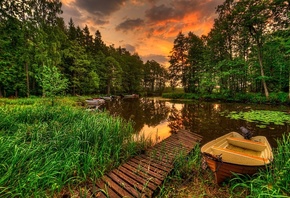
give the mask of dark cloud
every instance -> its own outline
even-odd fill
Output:
[[[144,20],[143,20],[139,18],[137,19],[128,19],[118,25],[116,28],[117,31],[123,31],[125,32],[129,30],[131,31],[132,30],[138,29],[138,28],[143,26],[144,24]]]
[[[64,21],[69,21],[70,18],[72,18],[75,23],[78,24],[80,22],[81,14],[78,10],[79,9],[68,7],[67,5],[63,4],[62,3],[62,8],[63,12],[62,17],[66,20]]]
[[[151,21],[162,21],[167,20],[173,18],[174,18],[175,12],[174,8],[166,6],[163,4],[159,6],[154,6],[150,9],[145,12],[145,16]]]
[[[172,19],[179,20],[183,19],[186,15],[191,14],[189,13],[199,12],[201,16],[205,16],[211,15],[217,6],[223,3],[224,0],[174,0],[169,3],[165,5],[164,4],[157,6],[155,5],[145,12],[146,16],[149,20],[149,21],[154,22],[163,21]]]
[[[97,25],[102,25],[109,24],[109,21],[102,18],[97,18],[91,17],[88,19],[92,19],[90,20],[95,21],[93,22]]]
[[[147,0],[148,2],[152,4],[156,4],[159,0]]]
[[[76,0],[75,3],[75,5],[82,9],[86,10],[87,12],[95,15],[104,16],[108,16],[117,11],[122,7],[127,0]]]
[[[151,61],[149,60],[154,60],[159,63],[159,64],[164,65],[168,62],[168,60],[167,56],[156,54],[149,54],[151,55],[142,56],[143,61],[146,62],[147,60]]]
[[[135,46],[128,44],[127,43],[124,47],[125,49],[131,53],[137,52],[136,51],[136,50]]]

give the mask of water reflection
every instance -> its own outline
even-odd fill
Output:
[[[147,137],[152,137],[153,140],[159,141],[170,136],[171,133],[183,128],[199,134],[203,136],[202,144],[215,138],[232,131],[239,131],[242,125],[252,131],[256,135],[262,135],[266,136],[273,147],[276,147],[276,138],[281,137],[284,132],[289,132],[288,124],[283,126],[271,125],[264,129],[256,127],[256,123],[252,123],[240,120],[233,120],[223,116],[221,116],[220,112],[229,111],[246,111],[251,109],[258,110],[262,109],[269,110],[285,110],[285,107],[273,107],[265,105],[251,105],[231,103],[192,102],[169,101],[152,98],[143,98],[139,99],[130,99],[106,102],[106,109],[113,115],[117,115],[123,117],[125,120],[134,122],[134,128],[137,132],[142,133]]]

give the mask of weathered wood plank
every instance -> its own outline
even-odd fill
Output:
[[[144,174],[152,176],[153,178],[157,178],[158,180],[163,181],[164,178],[165,177],[155,172],[151,169],[150,168],[150,167],[143,165],[145,164],[137,163],[135,162],[130,160],[129,162],[126,162],[132,166],[136,167],[137,169],[138,170],[143,172]]]
[[[124,189],[125,189],[132,195],[134,196],[132,197],[141,197],[139,198],[145,197],[145,194],[137,190],[137,188],[134,188],[131,184],[126,181],[121,177],[117,175],[113,172],[110,172],[110,173],[106,175],[115,182]]]
[[[124,197],[133,198],[133,194],[132,196],[128,191],[123,188],[123,186],[120,186],[110,178],[109,177],[105,175],[105,176],[102,177],[102,180],[111,188],[116,192],[122,197]]]
[[[96,183],[96,186],[99,188],[98,191],[100,190],[105,193],[106,196],[109,197],[115,197],[117,198],[122,197],[118,194],[107,185],[104,181],[100,179],[100,181],[99,179]]]
[[[149,187],[148,188],[153,191],[159,186],[152,181],[152,180],[139,176],[141,175],[136,174],[130,170],[125,168],[125,166],[122,166],[118,168],[118,170],[127,175],[138,182],[139,183],[141,183],[143,188],[145,187],[145,188]]]
[[[157,187],[163,182],[157,178],[156,178],[151,175],[147,174],[140,170],[139,170],[133,166],[131,166],[131,165],[127,163],[122,166],[125,167],[131,171],[135,174],[143,178],[147,181],[149,181],[157,185]]]
[[[138,179],[134,178],[134,179],[124,173],[118,169],[118,170],[116,169],[111,172],[117,175],[121,178],[125,180],[126,182],[130,183],[133,187],[134,188],[138,189],[139,192],[144,193],[149,197],[153,194],[153,191],[149,188],[143,185],[145,182],[146,181],[142,182],[139,182]]]
[[[157,163],[155,162],[157,161],[154,161],[147,157],[145,159],[145,155],[143,158],[141,156],[137,156],[133,158],[137,159],[136,160],[142,161],[148,164],[150,164],[155,167],[166,172],[170,172],[172,168],[168,168],[167,166],[161,165],[161,162]]]
[[[115,198],[122,197],[151,197],[154,192],[172,170],[174,166],[174,162],[181,153],[186,154],[190,153],[197,143],[201,141],[202,137],[198,134],[192,133],[186,130],[180,130],[163,140],[150,149],[149,149],[143,154],[133,157],[127,162],[117,168],[106,175],[102,177],[102,179],[96,182],[96,187],[92,190],[90,190],[95,197],[106,197],[106,196]]]

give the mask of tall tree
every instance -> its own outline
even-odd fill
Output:
[[[187,85],[186,90],[190,92],[193,92],[198,91],[198,88],[201,80],[199,75],[203,73],[203,71],[202,67],[204,48],[203,40],[196,35],[189,31],[187,39],[188,47],[188,58],[189,66],[186,78],[188,82],[184,84],[186,84]]]
[[[107,56],[104,62],[107,71],[106,75],[107,87],[107,94],[110,95],[111,93],[111,89],[119,89],[122,81],[121,76],[122,70],[119,63],[113,57],[109,56],[108,58]]]
[[[285,22],[282,17],[276,17],[275,10],[279,10],[288,7],[287,2],[285,5],[285,1],[259,0],[260,1],[252,0],[241,0],[236,3],[234,13],[235,19],[236,17],[235,24],[238,26],[245,28],[249,33],[255,44],[256,52],[260,68],[261,80],[266,98],[270,97],[266,80],[267,78],[265,71],[263,57],[263,50],[265,42],[266,35],[274,31],[278,21],[282,23],[282,21]]]
[[[169,63],[170,63],[169,70],[169,75],[171,87],[174,89],[176,86],[181,85],[186,86],[186,75],[185,75],[188,64],[187,61],[187,55],[188,51],[186,43],[186,39],[185,35],[181,32],[179,32],[179,33],[175,40],[174,39],[174,44],[173,48],[171,52]]]

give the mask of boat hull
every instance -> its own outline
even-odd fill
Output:
[[[233,164],[225,162],[214,157],[206,153],[204,153],[203,156],[204,161],[206,162],[208,166],[214,174],[215,178],[215,182],[218,184],[220,184],[227,179],[233,177],[233,173],[242,174],[252,175],[259,171],[257,170],[263,169],[266,167],[264,166],[250,166]]]
[[[260,169],[263,169],[267,165],[271,163],[273,159],[273,155],[271,147],[265,136],[256,136],[245,140],[243,136],[236,132],[230,132],[207,143],[201,147],[201,153],[202,151],[204,161],[206,162],[208,166],[213,172],[215,176],[215,182],[218,184],[222,183],[225,179],[233,176],[233,173],[242,174],[246,174],[251,175],[255,173]]]

